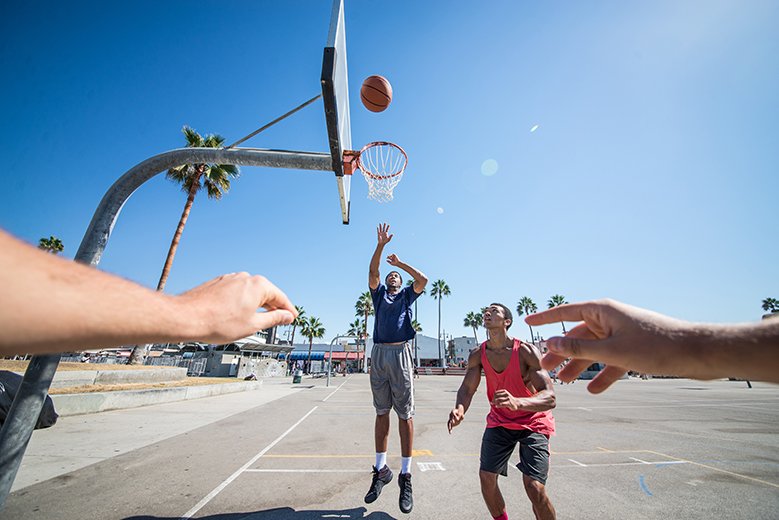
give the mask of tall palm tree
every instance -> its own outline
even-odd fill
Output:
[[[40,238],[38,248],[53,254],[56,255],[64,250],[64,246],[61,240],[53,235],[48,238]]]
[[[421,332],[422,329],[418,322],[416,321],[418,316],[417,310],[418,310],[417,304],[418,298],[414,302],[414,310],[413,315],[412,326],[416,332]],[[413,341],[413,346],[415,354],[416,366],[419,367],[419,362],[417,344],[417,339],[415,334]],[[408,287],[412,287],[414,284],[414,279],[409,279],[406,284]],[[426,290],[424,288],[420,296],[426,294]],[[417,326],[419,326],[419,330],[417,330]]]
[[[518,301],[517,308],[518,317],[524,314],[531,314],[537,312],[537,306],[530,297],[524,296]],[[534,339],[532,327],[529,325],[531,337],[531,342],[534,342]]]
[[[767,312],[771,313],[779,311],[779,300],[770,297],[766,298],[762,301],[762,309]]]
[[[308,355],[306,365],[305,373],[310,373],[312,346],[313,338],[322,338],[325,333],[325,328],[318,318],[310,315],[303,323],[301,326],[301,334],[305,337],[309,339],[309,344]]]
[[[469,312],[464,319],[464,327],[472,327],[476,344],[478,345],[479,343],[477,335],[477,329],[483,325],[483,315],[479,313],[475,312]]]
[[[191,210],[196,194],[205,186],[208,198],[218,200],[230,189],[231,179],[239,177],[239,169],[236,165],[198,163],[200,164],[187,164],[174,167],[167,171],[166,178],[180,185],[182,189],[188,196],[180,219],[172,240],[157,288],[158,292],[164,290],[174,257]],[[187,142],[186,147],[201,148],[221,148],[224,144],[224,138],[216,134],[209,134],[204,138],[193,129],[185,125],[182,130]]]
[[[349,328],[346,335],[355,336],[360,338],[364,332],[364,324],[362,319],[358,317],[355,321],[349,324]]]
[[[370,291],[362,293],[355,304],[355,316],[363,318],[362,347],[363,347],[363,357],[364,359],[367,342],[368,333],[367,332],[368,317],[375,314],[374,313],[373,303]],[[359,370],[362,370],[362,361],[360,361]]]
[[[555,294],[547,301],[548,310],[560,305],[566,304],[568,303],[563,295]],[[565,324],[561,319],[562,330],[563,328],[563,334],[566,334]]]
[[[306,319],[306,314],[304,308],[301,306],[294,305],[299,315],[294,319],[290,325],[292,326],[292,332],[291,336],[290,345],[294,347],[294,340],[295,334],[297,327],[301,327]]]
[[[438,300],[438,339],[439,361],[440,365],[443,366],[442,350],[441,345],[441,301],[444,296],[449,296],[451,292],[449,287],[443,279],[439,279],[434,282],[431,291],[431,295]]]

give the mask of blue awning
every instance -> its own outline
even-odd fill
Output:
[[[289,360],[308,360],[308,351],[293,351],[289,353]],[[311,351],[311,360],[325,360],[325,352]],[[281,359],[288,359],[284,354],[280,354],[279,357]]]

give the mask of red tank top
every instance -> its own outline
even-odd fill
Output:
[[[551,411],[540,412],[526,411],[514,411],[504,408],[496,408],[492,403],[495,392],[501,389],[506,389],[512,396],[522,398],[533,396],[524,383],[520,366],[520,354],[521,342],[515,338],[510,359],[506,369],[499,373],[495,371],[490,364],[486,354],[486,341],[481,346],[481,362],[486,377],[487,387],[487,396],[490,403],[490,411],[486,418],[487,428],[502,427],[515,430],[526,429],[549,436],[554,434],[555,428],[554,418]]]

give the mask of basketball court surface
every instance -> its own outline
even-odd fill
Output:
[[[394,479],[374,504],[363,504],[373,461],[373,412],[367,374],[334,379],[328,389],[323,379],[304,379],[303,386],[292,385],[288,379],[266,381],[264,390],[181,403],[63,418],[56,428],[35,432],[28,457],[36,457],[36,446],[56,437],[84,455],[118,451],[119,455],[17,490],[9,496],[1,518],[70,519],[161,519],[201,518],[210,520],[364,518],[489,518],[479,490],[478,455],[487,407],[483,381],[463,424],[448,435],[445,424],[461,377],[424,376],[416,381],[417,416],[413,475],[415,507],[409,516],[398,510],[398,487]],[[758,383],[750,390],[744,382],[718,381],[706,383],[676,379],[621,381],[600,397],[586,393],[584,382],[555,386],[558,396],[556,415],[558,435],[551,440],[552,458],[548,489],[560,519],[774,518],[779,503],[779,386]],[[195,415],[207,416],[214,409],[229,409],[230,402],[273,391],[281,391],[285,396],[258,406],[248,405],[230,415],[171,436],[162,433],[145,441],[145,445],[125,452],[121,446],[154,426],[184,424]],[[510,518],[533,518],[518,470],[510,468],[509,477],[500,479]],[[114,446],[100,446],[93,429],[124,416],[135,428],[113,438]],[[399,467],[399,444],[393,415],[388,464],[395,470]],[[19,478],[27,480],[29,468],[23,467]]]

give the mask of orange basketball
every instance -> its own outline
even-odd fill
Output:
[[[365,79],[361,88],[361,101],[367,109],[373,112],[382,112],[388,107],[392,99],[392,87],[387,79],[378,75],[372,75]]]

